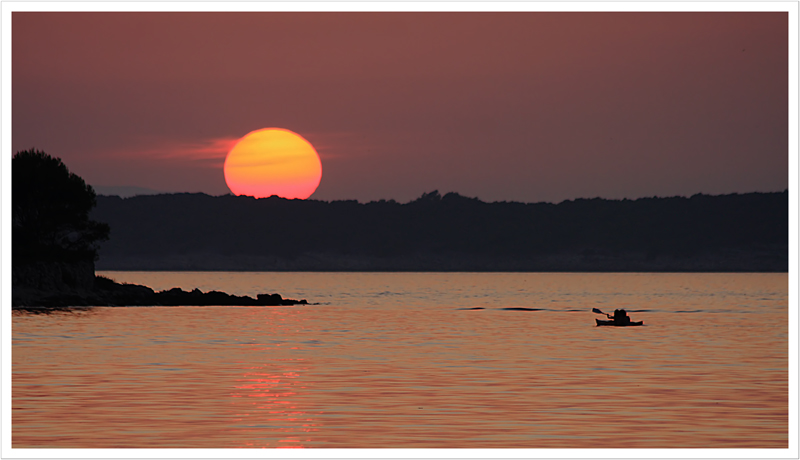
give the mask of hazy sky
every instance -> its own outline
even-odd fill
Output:
[[[231,142],[256,129],[279,126],[301,134],[317,148],[322,161],[322,181],[313,199],[394,199],[404,202],[433,190],[452,191],[485,200],[554,201],[583,197],[621,198],[783,190],[788,187],[788,13],[39,13],[13,12],[12,17],[12,144],[15,151],[34,147],[62,158],[70,169],[95,186],[137,186],[172,192],[229,193],[221,167]]]

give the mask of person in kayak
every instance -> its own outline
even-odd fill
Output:
[[[630,319],[627,314],[627,312],[623,309],[615,309],[613,317],[610,315],[606,315],[609,319],[613,319],[616,324],[622,325],[630,323]]]

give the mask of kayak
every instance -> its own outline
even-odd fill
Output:
[[[622,326],[620,327],[629,326],[639,326],[643,325],[643,321],[634,322],[630,322],[626,324],[616,324],[615,321],[611,320],[604,320],[596,319],[597,325],[598,326]]]

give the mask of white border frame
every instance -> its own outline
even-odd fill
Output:
[[[0,266],[2,310],[0,321],[2,337],[2,403],[0,415],[2,458],[333,458],[441,458],[524,458],[535,457],[558,458],[798,458],[797,340],[798,230],[798,3],[793,1],[771,2],[569,2],[562,3],[514,2],[294,2],[227,2],[2,2],[1,56],[2,60],[2,110],[0,117],[2,125],[2,161],[0,165],[0,200],[2,235],[0,250],[3,262]],[[633,11],[667,12],[672,11],[702,12],[727,11],[775,11],[789,13],[789,217],[789,447],[785,449],[505,449],[300,449],[224,449],[11,449],[11,262],[10,258],[11,238],[10,218],[11,200],[10,170],[11,144],[11,14],[18,11],[205,11],[276,11],[417,11],[424,12],[475,11],[539,12],[558,11],[616,12]]]

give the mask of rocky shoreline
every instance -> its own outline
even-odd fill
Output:
[[[45,290],[20,287],[15,287],[12,293],[12,309],[19,310],[44,307],[49,308],[104,306],[122,307],[127,306],[277,306],[308,305],[307,300],[284,299],[280,294],[259,294],[255,299],[248,296],[238,296],[219,291],[202,292],[198,289],[187,291],[177,288],[157,292],[146,286],[125,283],[121,284],[101,276],[96,276],[91,289],[71,289]]]

